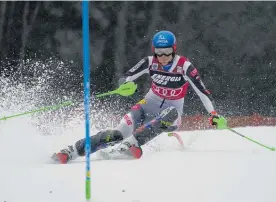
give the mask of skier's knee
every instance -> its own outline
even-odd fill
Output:
[[[174,131],[178,129],[178,124],[176,124],[177,121],[179,117],[177,109],[175,107],[171,106],[161,111],[160,116],[162,116],[162,120],[161,118],[159,126],[162,132],[170,132]]]
[[[137,104],[137,106],[135,105],[131,110],[130,112],[124,115],[119,124],[116,128],[116,130],[120,131],[122,134],[124,138],[128,137],[132,134],[135,129],[136,128],[140,126],[141,122],[143,122],[144,118],[144,113],[143,109],[139,106]]]
[[[124,115],[119,124],[117,125],[116,130],[120,132],[124,138],[125,138],[131,135],[134,129],[134,121],[130,113],[129,113],[125,115]]]
[[[144,110],[142,108],[140,104],[137,104],[133,106],[130,111],[131,116],[135,123],[133,124],[135,124],[135,128],[139,126],[142,122],[143,124],[143,122],[145,118]]]
[[[160,116],[162,117],[162,120],[166,120],[172,122],[174,122],[178,117],[178,112],[176,108],[172,106],[168,107],[164,109],[160,112]]]

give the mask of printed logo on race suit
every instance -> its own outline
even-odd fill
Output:
[[[136,104],[130,108],[132,109],[130,110],[137,110],[141,108],[140,104],[136,103],[138,104]]]
[[[190,75],[193,77],[194,77],[198,74],[198,70],[196,68],[192,71],[191,71]]]
[[[206,89],[205,89],[205,93],[209,95],[212,93],[208,90]]]
[[[184,91],[182,87],[180,88],[175,89],[160,87],[156,86],[153,82],[151,88],[154,93],[159,96],[166,99],[173,100],[182,98],[184,94]]]
[[[166,76],[158,74],[155,74],[151,76],[152,79],[154,83],[155,83],[163,85],[168,85],[166,84],[170,81],[171,82],[176,82],[181,81],[182,76],[180,75],[170,76]]]
[[[132,122],[129,116],[127,114],[122,118],[124,118],[127,124],[128,125],[132,125]]]
[[[181,66],[177,66],[177,73],[182,73],[183,72],[183,68]]]
[[[157,43],[168,43],[167,39],[162,35],[160,35],[158,39]]]
[[[157,63],[153,63],[152,65],[152,69],[155,70],[159,69],[158,68],[158,64]]]
[[[132,72],[136,71],[145,61],[145,59],[142,59],[141,61],[137,63],[134,67],[133,67],[128,71]]]

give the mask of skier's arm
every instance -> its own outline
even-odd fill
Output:
[[[214,101],[211,94],[209,90],[207,90],[201,79],[197,69],[189,62],[187,60],[184,65],[184,76],[187,81],[188,81],[195,91],[200,98],[207,111],[208,111],[210,116],[209,118],[210,124],[215,126],[218,129],[226,129],[228,128],[226,119],[222,116],[218,115],[214,108]]]
[[[146,73],[149,73],[149,60],[152,58],[148,57],[145,57],[123,75],[124,76],[120,79],[120,83],[126,82],[133,81],[140,77],[141,76]]]
[[[187,60],[184,65],[184,76],[185,78],[190,84],[196,93],[200,98],[204,106],[208,112],[210,114],[215,112],[214,106],[214,101],[210,92],[205,86],[201,79],[197,69],[189,62]]]

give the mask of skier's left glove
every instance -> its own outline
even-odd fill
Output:
[[[227,120],[222,116],[219,115],[214,111],[210,113],[210,117],[209,118],[210,124],[214,126],[218,129],[226,129],[228,128],[227,124]]]

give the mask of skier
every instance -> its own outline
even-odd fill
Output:
[[[125,114],[116,128],[111,130],[103,130],[90,137],[91,141],[91,154],[99,150],[103,157],[111,159],[124,157],[131,158],[140,158],[142,154],[141,146],[154,138],[164,132],[169,132],[176,131],[180,126],[184,100],[189,84],[201,100],[209,115],[210,124],[219,129],[223,129],[227,127],[227,123],[225,118],[217,113],[214,107],[213,100],[210,91],[207,90],[201,79],[198,71],[186,57],[177,55],[176,50],[176,36],[171,31],[160,31],[153,36],[152,45],[153,56],[147,56],[140,61],[128,71],[120,80],[123,86],[128,82],[132,82],[142,75],[148,73],[151,78],[151,88],[144,98],[130,109],[129,113]],[[85,139],[82,139],[53,155],[53,159],[62,163],[66,163],[69,161],[85,155]],[[113,146],[118,143],[120,143],[118,147],[108,152],[101,150],[109,146]],[[153,123],[148,127],[140,127],[148,123]]]

